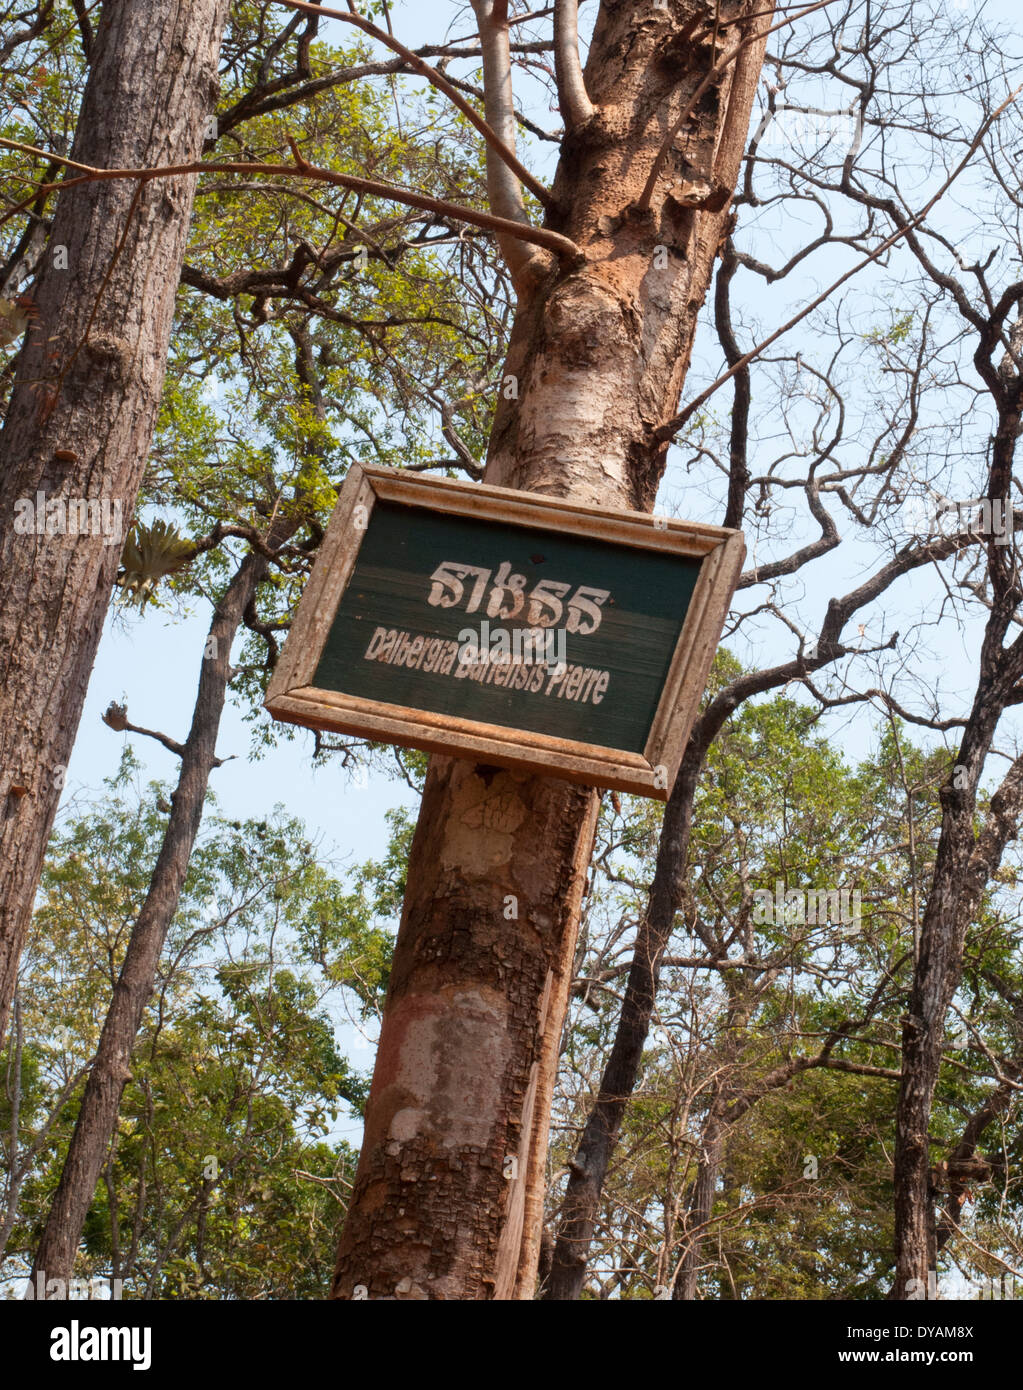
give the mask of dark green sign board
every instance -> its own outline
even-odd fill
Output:
[[[348,479],[266,702],[276,717],[387,740],[666,797],[718,639],[741,559],[742,543],[737,533],[629,513],[608,513],[526,493],[360,468]]]
[[[699,563],[688,556],[623,548],[600,540],[441,513],[424,513],[411,518],[407,506],[382,501],[374,508],[356,565],[331,627],[313,682],[319,689],[640,753],[645,747],[699,573]],[[607,596],[597,608],[598,622],[586,611],[569,633],[566,601],[578,591]],[[452,576],[462,587],[461,601],[442,606],[457,590],[436,585],[431,577],[447,565],[469,572]],[[529,626],[530,598],[542,580],[551,606],[534,599],[531,612],[539,620],[559,619],[548,627]],[[507,565],[507,580],[525,576],[521,600],[493,580]],[[515,663],[515,652],[533,659]]]

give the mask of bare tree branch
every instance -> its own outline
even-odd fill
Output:
[[[40,185],[32,194],[33,199],[41,192],[82,183],[118,179],[136,180],[141,184],[157,178],[193,173],[227,172],[260,175],[300,177],[346,188],[374,197],[379,197],[484,228],[506,239],[511,236],[562,255],[577,258],[582,254],[576,244],[557,233],[450,203],[387,184],[339,173],[309,164],[293,145],[297,159],[294,165],[258,163],[243,161],[192,162],[184,165],[155,167],[148,169],[101,169],[83,165],[56,155],[50,156],[34,147],[0,136],[0,146],[52,159],[66,167],[86,172],[57,184]],[[21,210],[20,205],[0,218],[0,225]]]
[[[578,0],[556,0],[554,18],[555,58],[559,102],[567,131],[585,123],[596,111],[586,89],[580,54],[578,27]]]
[[[678,432],[721,386],[817,308],[831,298],[840,287],[921,224],[969,164],[985,136],[1002,113],[1015,102],[1023,88],[1023,84],[1014,90],[984,122],[963,159],[923,208],[864,258],[841,276],[804,308],[734,364],[680,412],[654,432],[654,438],[661,442],[670,442]]]
[[[488,124],[509,148],[514,148],[516,123],[512,83],[512,70],[506,4],[500,9],[495,0],[471,0],[478,24],[483,56],[485,107]],[[490,206],[495,214],[511,223],[529,224],[520,183],[506,161],[499,164],[488,147],[487,160],[487,177]],[[514,283],[522,283],[538,258],[522,244],[523,239],[512,235],[501,236],[500,245]]]
[[[391,34],[377,27],[360,15],[329,9],[300,0],[277,0],[290,8],[350,23],[399,54],[414,71],[425,78],[446,95],[484,137],[488,145],[528,189],[545,205],[550,202],[550,193],[520,162],[514,152],[514,122],[511,126],[511,140],[508,139],[508,130],[480,117],[473,107],[459,94],[445,76],[425,61]],[[507,26],[503,31],[507,43]],[[510,74],[510,51],[508,61]]]

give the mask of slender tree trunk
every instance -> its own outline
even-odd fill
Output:
[[[702,1245],[707,1225],[711,1218],[723,1147],[723,1130],[713,1115],[708,1121],[703,1134],[695,1184],[686,1223],[686,1231],[683,1237],[681,1267],[672,1292],[674,1301],[692,1301],[696,1299]]]
[[[1016,763],[993,798],[983,835],[975,840],[976,790],[998,720],[1023,670],[1023,637],[1003,652],[1001,644],[1006,624],[1004,610],[997,627],[993,618],[981,655],[982,676],[959,754],[958,776],[955,770],[941,790],[943,814],[932,882],[920,931],[920,946],[907,1013],[903,1020],[901,1079],[896,1116],[894,1168],[896,1278],[888,1296],[895,1301],[928,1298],[938,1251],[928,1132],[934,1092],[942,1062],[945,1018],[961,974],[964,940],[984,887],[1015,830],[1023,797],[1021,767]]]
[[[59,195],[47,254],[34,291],[39,313],[20,355],[17,377],[0,442],[0,1036],[5,1026],[41,867],[128,525],[147,457],[160,398],[174,305],[188,231],[195,177],[149,181],[141,190],[121,180],[75,185]],[[219,46],[228,0],[105,0],[73,151],[76,161],[100,167],[142,167],[197,159],[216,94]],[[26,534],[26,503],[38,524],[38,502],[89,500],[95,505],[85,534]],[[106,507],[106,533],[95,517],[101,503]]]
[[[468,1300],[533,1297],[539,1248],[545,1135],[584,875],[593,842],[597,794],[558,782],[435,757],[431,764],[410,860],[408,883],[356,1180],[338,1260],[333,1296]],[[677,405],[712,267],[724,235],[762,58],[769,5],[742,2],[733,14],[760,16],[740,27],[730,18],[719,36],[719,53],[755,28],[759,35],[706,91],[675,140],[646,211],[642,193],[662,146],[708,72],[715,5],[706,0],[671,0],[664,6],[603,2],[598,15],[584,81],[591,114],[575,82],[573,104],[548,221],[583,249],[585,264],[559,267],[536,260],[516,269],[520,300],[489,454],[487,482],[615,507],[653,508],[665,454],[652,435]]]
[[[601,1192],[626,1106],[634,1088],[655,1004],[660,974],[660,964],[674,925],[686,863],[697,780],[703,764],[703,747],[693,735],[666,809],[648,909],[638,931],[619,1022],[599,1090],[571,1165],[550,1272],[543,1294],[545,1301],[578,1300],[584,1283],[588,1253],[598,1215]]]
[[[10,1078],[8,1095],[11,1111],[9,1159],[7,1166],[6,1201],[0,1226],[0,1267],[17,1218],[21,1188],[29,1170],[28,1164],[19,1156],[20,1134],[20,1110],[22,1091],[22,1068],[24,1033],[18,995],[16,994],[13,1003],[13,1023],[9,1069]]]
[[[69,1281],[84,1223],[114,1134],[123,1089],[130,1077],[130,1062],[136,1036],[153,987],[167,933],[176,911],[205,804],[210,773],[216,764],[215,747],[227,692],[232,644],[245,613],[269,564],[263,554],[247,554],[215,611],[201,673],[191,729],[182,751],[181,770],[165,834],[145,902],[133,927],[83,1096],[75,1128],[36,1255],[29,1286],[33,1294],[52,1280]]]
[[[1023,673],[1023,636],[1004,646],[1023,593],[1011,549],[1005,550],[991,541],[986,549],[992,601],[980,654],[980,671],[973,706],[965,727],[956,767],[941,790],[942,821],[907,1012],[903,1022],[901,1079],[896,1119],[894,1185],[896,1277],[888,1298],[899,1300],[925,1298],[936,1276],[937,1236],[931,1183],[928,1133],[933,1097],[941,1066],[946,1014],[960,979],[965,937],[983,889],[985,866],[999,862],[1007,838],[1015,830],[1020,789],[1019,770],[1015,764],[992,800],[984,835],[978,843],[973,832],[978,788],[997,725]],[[987,495],[1004,500],[1008,497],[1023,416],[1023,376],[1016,365],[1023,342],[1023,320],[1017,319],[1010,334],[1014,352],[1006,355],[992,385],[998,410],[998,426],[993,439]]]
[[[693,1301],[697,1298],[701,1251],[712,1214],[717,1183],[724,1154],[728,1126],[726,1117],[731,1104],[742,1097],[736,1085],[736,1067],[739,1061],[758,993],[759,974],[748,976],[743,972],[731,972],[722,979],[731,997],[730,1009],[724,1025],[724,1047],[722,1057],[714,1054],[711,1060],[720,1077],[712,1089],[709,1108],[702,1130],[696,1176],[682,1240],[681,1266],[671,1294],[674,1301]]]

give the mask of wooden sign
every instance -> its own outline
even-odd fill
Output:
[[[276,719],[665,799],[674,781],[746,552],[740,532],[630,512],[612,512],[531,493],[354,465],[346,481],[268,691],[266,707]]]

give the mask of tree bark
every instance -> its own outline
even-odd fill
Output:
[[[544,1142],[585,870],[592,845],[598,795],[558,782],[435,757],[424,791],[355,1186],[340,1250],[332,1296],[462,1300],[533,1298],[540,1241]],[[664,8],[603,0],[583,80],[595,112],[567,130],[547,221],[583,249],[584,264],[557,267],[541,252],[517,271],[519,302],[485,476],[488,482],[618,508],[652,509],[664,464],[664,448],[652,436],[677,405],[713,263],[729,225],[727,207],[737,175],[764,49],[769,6],[743,2],[721,26],[719,51],[756,31],[754,40],[707,90],[675,141],[646,212],[637,207],[659,152],[712,66],[709,37],[717,7],[706,0],[670,0]],[[490,24],[503,6],[477,4]]]
[[[162,388],[175,296],[186,244],[195,176],[150,181],[140,188],[121,180],[74,185],[59,195],[48,250],[33,293],[39,311],[19,357],[17,376],[0,443],[0,1036],[4,1031],[48,835],[51,829],[121,551],[146,461]],[[219,46],[228,0],[105,0],[73,151],[75,160],[99,167],[140,167],[195,160],[201,153],[206,124],[216,96]],[[26,518],[18,500],[36,505],[40,493],[46,501],[81,499],[107,505],[108,535],[93,521],[86,534],[24,534],[14,528]]]
[[[42,1291],[49,1281],[61,1281],[57,1287],[67,1289],[78,1245],[115,1129],[122,1093],[128,1080],[135,1039],[155,983],[160,956],[183,889],[206,798],[210,773],[216,765],[216,744],[228,686],[232,645],[245,613],[268,566],[267,557],[253,552],[245,557],[215,611],[203,660],[191,730],[182,750],[181,770],[167,827],[147,895],[132,932],[83,1095],[78,1117],[34,1262],[28,1289]]]

